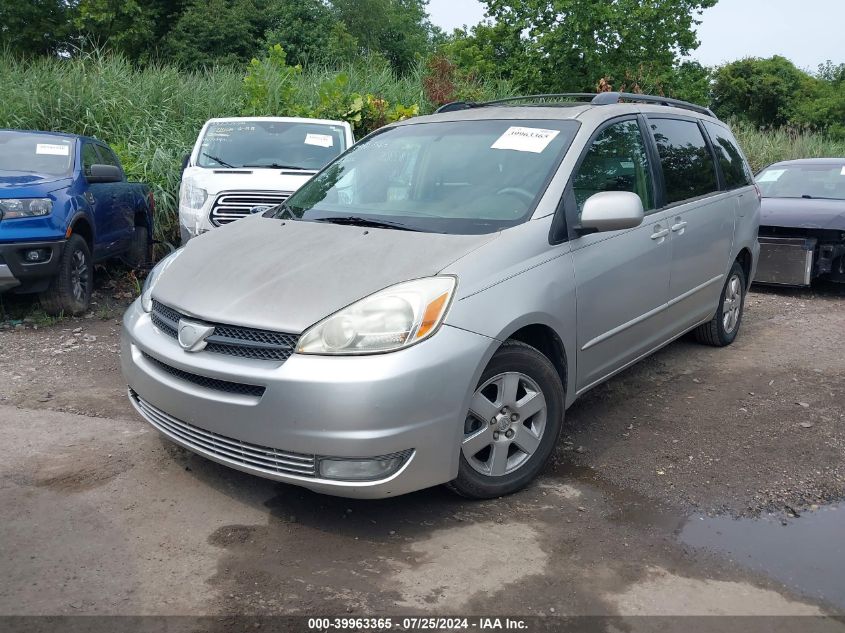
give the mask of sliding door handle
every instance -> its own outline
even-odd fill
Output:
[[[687,225],[687,221],[682,221],[676,223],[672,225],[671,230],[674,232],[682,231]]]
[[[652,240],[658,240],[664,238],[669,235],[669,230],[667,227],[666,229],[658,230],[650,236]],[[659,226],[655,228],[659,228]]]

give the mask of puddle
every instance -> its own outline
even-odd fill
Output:
[[[730,517],[694,517],[685,524],[680,533],[680,539],[688,545],[710,549],[727,555],[736,563],[763,573],[805,595],[823,600],[840,608],[845,608],[845,503],[807,512],[796,518],[768,516],[757,519],[734,519]]]

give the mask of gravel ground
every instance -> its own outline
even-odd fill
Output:
[[[565,614],[796,614],[845,613],[843,594],[781,578],[740,559],[686,544],[679,536],[708,514],[774,517],[793,528],[810,511],[845,497],[845,382],[845,293],[834,287],[812,291],[756,290],[750,294],[741,335],[731,348],[713,350],[682,339],[587,394],[568,411],[565,435],[552,463],[534,486],[508,498],[478,503],[459,499],[440,488],[385,501],[354,501],[322,496],[230,470],[174,447],[136,417],[127,403],[118,361],[119,307],[46,327],[29,324],[0,330],[0,507],[17,509],[0,524],[0,613],[101,614],[388,614],[392,613]],[[825,577],[833,588],[845,586],[845,576],[836,562]],[[816,544],[841,557],[842,541]]]

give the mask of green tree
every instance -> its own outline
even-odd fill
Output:
[[[397,72],[402,73],[407,72],[419,57],[425,56],[431,50],[431,43],[436,31],[429,21],[426,11],[426,0],[333,0],[332,5],[337,13],[338,19],[344,24],[349,35],[353,37],[361,50],[383,54]]]
[[[25,1],[5,0],[0,3],[0,50],[7,48],[13,53],[25,55],[35,55],[54,54],[64,49],[67,45],[71,36],[71,6],[63,0],[31,0]]]
[[[238,64],[248,61],[261,50],[267,23],[266,2],[251,0],[191,0],[164,40],[164,53],[168,60],[189,68],[207,67],[217,64]]]
[[[786,57],[774,56],[767,59],[747,58],[724,65],[715,71],[712,92],[712,103],[717,114],[722,117],[742,117],[759,126],[779,126],[789,123],[792,119],[802,91],[811,87],[812,78],[797,68]]]
[[[264,35],[263,49],[279,44],[285,49],[288,61],[298,64],[323,63],[330,61],[330,53],[336,52],[332,48],[333,42],[339,35],[335,29],[340,25],[330,6],[321,0],[285,0],[270,3],[268,7],[268,27]]]
[[[174,21],[181,15],[185,8],[185,0],[78,0],[73,13],[73,21],[76,32],[83,39],[83,44],[92,43],[97,46],[104,46],[113,51],[119,51],[129,59],[135,61],[148,61],[154,56],[159,44],[169,31]]]
[[[503,77],[510,79],[523,91],[544,92],[593,91],[600,79],[606,78],[613,86],[637,82],[639,75],[658,77],[668,74],[680,58],[699,46],[694,29],[702,10],[715,5],[717,0],[614,0],[610,1],[558,0],[486,0],[487,14],[494,21],[474,28],[470,36],[475,45],[464,42],[457,45],[460,53],[479,54],[486,63],[494,63]]]

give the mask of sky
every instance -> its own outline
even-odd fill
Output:
[[[716,6],[703,12],[697,34],[702,45],[690,56],[705,65],[712,66],[749,56],[764,57],[780,54],[790,59],[798,66],[814,72],[819,65],[829,59],[836,63],[845,63],[845,49],[842,30],[845,25],[845,0],[719,0]],[[432,22],[448,32],[463,25],[474,25],[484,18],[484,5],[477,0],[430,0],[428,9]]]

